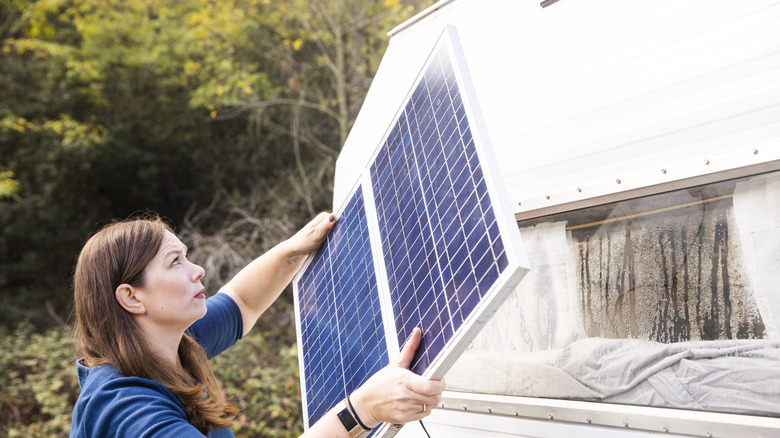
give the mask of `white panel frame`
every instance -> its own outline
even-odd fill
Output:
[[[440,44],[447,46],[472,132],[480,162],[484,169],[484,175],[502,238],[505,238],[504,244],[509,268],[516,266],[516,271],[507,276],[502,275],[496,283],[495,289],[505,290],[504,296],[483,298],[483,302],[490,301],[490,305],[473,312],[452,340],[450,344],[464,344],[455,349],[445,348],[439,358],[432,362],[423,377],[442,379],[459,354],[463,352],[470,341],[519,282],[531,266],[522,248],[522,243],[506,190],[499,176],[497,163],[492,151],[484,122],[481,115],[455,27],[448,24],[438,38],[414,81],[373,153],[361,172],[364,194],[369,194],[366,204],[371,204],[371,208],[366,209],[374,242],[381,242],[373,195],[373,188],[370,181],[369,170],[403,110],[406,103],[411,96]],[[382,252],[378,250],[374,256],[379,258],[380,288],[384,289],[383,297],[387,298],[385,319],[395,333],[394,317],[387,287],[387,276]],[[389,344],[391,363],[398,358],[400,345],[396,342]]]
[[[381,140],[362,172],[364,193],[370,193],[371,210],[367,209],[371,231],[377,241],[381,241],[376,210],[373,204],[373,188],[370,182],[370,167],[391,132],[440,45],[447,47],[472,135],[492,204],[508,261],[508,266],[446,345],[425,371],[423,377],[441,380],[498,308],[513,291],[530,267],[530,263],[522,247],[521,237],[514,218],[506,189],[503,185],[484,122],[481,114],[455,26],[446,25],[419,71]],[[377,270],[381,279],[380,289],[384,288],[383,299],[383,312],[386,323],[386,333],[396,333],[395,323],[383,254],[374,254],[382,260]],[[400,351],[396,336],[387,336],[391,363],[397,361]],[[385,424],[374,435],[378,437],[393,437],[403,426]]]
[[[502,274],[489,292],[466,320],[442,353],[431,364],[423,376],[435,379],[442,378],[497,309],[513,291],[530,267],[526,254],[521,250],[522,246],[521,237],[511,210],[507,192],[500,178],[498,167],[476,97],[455,26],[447,25],[439,40],[447,45],[464,106],[478,154],[496,217],[508,260],[507,272],[513,267],[519,268],[508,275]]]

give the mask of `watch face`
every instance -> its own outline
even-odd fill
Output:
[[[342,424],[345,428],[350,433],[358,426],[356,421],[347,407],[343,408],[337,415]]]

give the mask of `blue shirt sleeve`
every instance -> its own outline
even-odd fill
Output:
[[[218,293],[206,300],[207,312],[205,316],[189,327],[188,332],[205,350],[209,359],[217,355],[237,342],[243,336],[243,320],[239,307],[227,294]]]
[[[132,377],[123,377],[117,374],[116,369],[108,364],[90,369],[83,368],[81,372],[85,375],[89,374],[75,407],[70,435],[71,438],[83,438],[100,437],[104,438],[135,437],[168,437],[201,438],[205,436],[188,422],[184,408],[170,390],[158,383],[147,379]]]

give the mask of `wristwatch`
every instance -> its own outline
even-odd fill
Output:
[[[363,431],[363,430],[359,425],[348,407],[344,402],[344,408],[336,414],[343,426],[353,438]]]

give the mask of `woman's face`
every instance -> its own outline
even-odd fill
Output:
[[[145,305],[146,314],[156,325],[169,326],[174,329],[185,329],[193,323],[204,316],[206,312],[204,288],[201,282],[205,272],[201,266],[192,263],[186,259],[187,248],[175,235],[166,230],[163,239],[159,252],[145,268],[143,274],[143,286],[136,288],[139,297]]]

